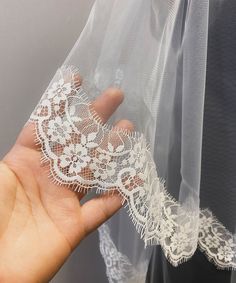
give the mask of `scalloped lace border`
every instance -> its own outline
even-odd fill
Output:
[[[188,259],[193,255],[198,245],[216,266],[223,269],[236,268],[236,246],[235,235],[231,234],[213,215],[208,209],[202,210],[198,213],[188,211],[184,208],[168,193],[162,180],[158,177],[156,167],[144,135],[139,133],[131,133],[102,124],[100,119],[93,109],[91,103],[82,88],[80,83],[78,70],[72,66],[62,66],[57,73],[32,114],[30,120],[36,127],[36,141],[41,145],[42,157],[42,162],[50,162],[50,179],[59,185],[65,185],[76,191],[85,191],[94,189],[98,192],[118,190],[128,206],[130,215],[138,232],[146,244],[160,244],[168,260],[175,266]],[[123,263],[124,258],[118,256]]]

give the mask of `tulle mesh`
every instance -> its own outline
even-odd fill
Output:
[[[209,7],[209,0],[193,0],[189,1],[173,0],[97,0],[84,30],[62,67],[57,73],[31,117],[36,126],[37,138],[43,153],[43,161],[50,162],[50,178],[58,184],[66,184],[70,188],[76,190],[119,191],[128,205],[125,209],[129,213],[120,212],[100,230],[101,251],[105,258],[109,282],[134,282],[134,274],[138,274],[139,282],[144,282],[145,275],[152,248],[144,246],[160,244],[167,259],[175,266],[192,257],[198,245],[218,268],[236,268],[236,247],[235,236],[214,215],[208,207],[200,208],[201,196],[200,189],[203,118],[205,95]],[[125,117],[135,124],[137,132],[132,134],[102,124],[100,119],[91,106],[91,101],[110,85],[121,88],[125,94],[125,101],[112,118],[117,120]],[[112,248],[113,253],[106,252],[106,243]],[[112,261],[116,265],[115,270],[109,265]],[[109,260],[109,255],[120,262]],[[83,76],[82,87],[78,78]]]

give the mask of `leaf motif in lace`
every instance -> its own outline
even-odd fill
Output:
[[[191,212],[182,206],[168,194],[163,181],[158,177],[156,167],[143,134],[136,133],[130,134],[125,131],[110,127],[102,124],[100,119],[93,109],[87,96],[80,85],[78,70],[71,66],[63,66],[56,74],[52,82],[29,119],[35,124],[37,140],[41,144],[42,162],[50,162],[50,176],[55,183],[68,186],[76,191],[82,191],[94,189],[98,191],[106,191],[117,190],[127,203],[130,215],[138,231],[146,244],[160,244],[166,256],[172,264],[176,266],[183,261],[189,259],[194,253],[198,245],[219,268],[236,268],[235,236],[230,233],[208,210]]]

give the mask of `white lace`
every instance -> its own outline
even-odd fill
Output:
[[[80,84],[78,70],[72,66],[60,68],[55,77],[32,114],[30,120],[35,123],[37,140],[40,144],[43,155],[42,162],[50,161],[50,178],[59,185],[66,185],[78,192],[94,189],[98,191],[118,190],[128,205],[130,215],[138,231],[146,244],[160,244],[166,256],[175,267],[183,261],[189,259],[194,253],[197,247],[197,243],[210,259],[220,268],[236,268],[236,245],[235,237],[213,216],[209,210],[204,210],[199,213],[191,213],[183,207],[173,198],[169,195],[162,180],[158,177],[156,167],[144,136],[137,133],[130,134],[124,130],[113,128],[102,124],[100,119],[93,109],[89,100]],[[126,262],[123,257],[121,262]]]
[[[104,259],[106,265],[106,269],[107,277],[110,283],[141,283],[145,282],[146,272],[144,267],[148,264],[145,262],[139,266],[138,270],[133,267],[128,257],[118,251],[117,248],[111,238],[110,233],[109,227],[105,224],[98,229],[99,233],[100,245],[100,252]]]

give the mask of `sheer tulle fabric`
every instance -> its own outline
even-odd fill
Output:
[[[100,249],[105,261],[107,275],[110,282],[144,282],[153,245],[161,245],[164,253],[170,262],[175,266],[191,258],[198,246],[205,252],[208,258],[220,268],[236,268],[236,245],[233,231],[229,231],[213,214],[207,207],[200,207],[201,198],[200,189],[203,118],[206,75],[209,4],[209,0],[127,0],[97,0],[83,32],[62,67],[55,76],[32,115],[31,119],[36,125],[36,134],[42,149],[43,161],[49,161],[51,166],[50,172],[52,180],[59,184],[65,184],[76,189],[90,190],[94,189],[98,192],[118,190],[122,196],[126,205],[118,214],[99,229]],[[102,125],[100,119],[91,108],[90,102],[105,89],[111,86],[121,87],[125,94],[125,101],[113,117],[114,121],[126,117],[136,125],[136,133],[130,134],[124,131],[117,131],[107,125]],[[83,79],[82,86],[77,80],[79,74]],[[107,165],[105,169],[102,165],[105,161]]]

